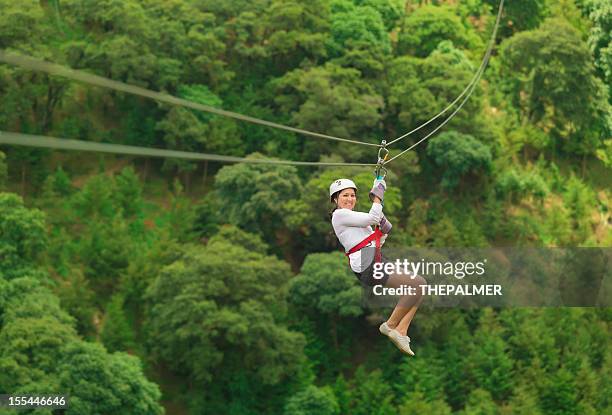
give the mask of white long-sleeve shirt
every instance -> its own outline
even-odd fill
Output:
[[[383,216],[382,209],[382,205],[378,203],[373,203],[369,213],[360,212],[356,212],[349,209],[337,209],[333,212],[332,219],[332,224],[336,235],[346,252],[355,246],[364,239],[374,232],[372,228],[373,225],[378,225]],[[362,252],[361,250],[349,255],[349,259],[352,270],[359,273],[366,269],[369,264],[373,261],[373,254],[362,258]],[[372,241],[368,246],[375,247],[375,241]],[[381,238],[381,245],[384,241],[386,235]]]

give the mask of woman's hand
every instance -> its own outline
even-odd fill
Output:
[[[380,203],[384,200],[384,195],[386,188],[386,183],[384,179],[380,179],[376,178],[373,183],[373,186],[369,194],[370,200],[373,202],[377,202],[376,198],[380,200],[377,201]]]
[[[382,233],[387,234],[389,233],[392,227],[392,225],[383,215],[383,217],[380,222],[379,227]]]

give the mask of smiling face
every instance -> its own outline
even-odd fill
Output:
[[[353,210],[356,203],[356,196],[355,189],[351,188],[347,188],[339,192],[337,199],[337,204],[339,208],[343,208]]]

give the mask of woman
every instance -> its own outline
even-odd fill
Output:
[[[350,179],[340,179],[333,182],[330,186],[330,200],[335,206],[331,215],[332,224],[336,235],[340,242],[344,247],[349,259],[350,266],[362,285],[370,287],[377,285],[388,287],[398,288],[411,285],[416,287],[415,295],[406,295],[401,297],[387,321],[382,323],[379,328],[380,332],[388,337],[403,352],[409,355],[415,356],[410,347],[410,339],[407,334],[410,324],[422,300],[421,290],[417,286],[426,284],[425,279],[419,276],[386,274],[380,279],[374,278],[375,247],[375,239],[381,234],[372,230],[372,226],[377,225],[382,233],[380,243],[383,243],[392,226],[382,213],[384,196],[386,185],[384,180],[376,179],[370,192],[370,198],[373,203],[369,213],[355,212],[357,186]]]

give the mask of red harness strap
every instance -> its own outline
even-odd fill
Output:
[[[382,258],[381,257],[381,238],[383,234],[377,225],[374,232],[350,249],[348,253],[345,253],[346,256],[349,257],[349,255],[360,250],[366,246],[372,241],[374,240],[376,241],[375,262],[381,262]],[[350,265],[350,258],[349,263]]]

